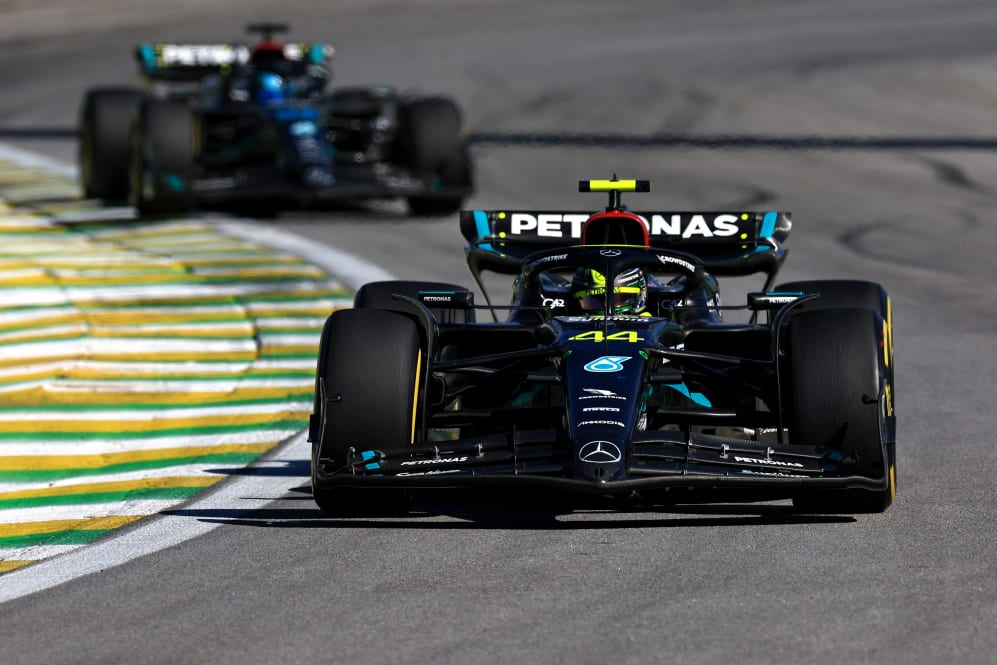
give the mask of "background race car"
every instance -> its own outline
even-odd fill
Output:
[[[79,168],[85,197],[128,201],[142,214],[177,214],[195,205],[240,205],[247,211],[316,203],[330,199],[404,197],[413,215],[454,213],[472,190],[472,171],[461,110],[449,97],[403,95],[391,87],[348,87],[327,92],[333,48],[320,42],[279,43],[272,37],[288,28],[280,23],[251,24],[248,31],[261,33],[263,39],[252,47],[239,43],[195,44],[141,44],[135,52],[146,89],[120,87],[91,89],[85,94],[79,116],[80,143]]]
[[[836,280],[772,284],[786,255],[782,245],[791,230],[790,215],[779,212],[628,212],[619,200],[621,191],[648,191],[648,181],[582,181],[581,190],[610,192],[609,208],[596,214],[555,211],[463,211],[461,218],[469,268],[480,286],[482,269],[515,275],[512,306],[474,307],[471,290],[453,284],[377,281],[358,290],[354,309],[334,312],[325,323],[317,365],[316,398],[310,425],[313,492],[319,507],[329,511],[364,510],[403,502],[405,489],[507,485],[576,496],[608,496],[650,503],[718,499],[792,499],[798,510],[812,512],[880,512],[892,503],[896,487],[891,305],[884,288],[871,282]],[[721,306],[717,275],[742,276],[764,273],[764,290],[747,294],[746,305]],[[489,309],[495,321],[477,322],[481,309]],[[742,323],[724,319],[735,311],[743,312]]]

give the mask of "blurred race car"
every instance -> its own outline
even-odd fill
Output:
[[[86,92],[79,114],[79,169],[85,197],[128,201],[144,214],[182,213],[194,205],[237,204],[245,209],[289,206],[331,199],[405,197],[413,215],[455,213],[472,189],[472,171],[461,111],[449,97],[403,95],[391,87],[348,87],[326,92],[333,47],[317,42],[280,43],[273,36],[288,29],[285,24],[261,23],[247,27],[263,39],[251,47],[240,43],[200,44],[141,44],[135,52],[147,89],[100,87]]]
[[[309,431],[312,448],[312,486],[317,506],[332,513],[401,506],[411,491],[425,488],[528,487],[560,495],[612,497],[645,502],[791,499],[800,512],[880,512],[892,504],[896,489],[891,301],[883,287],[875,283],[846,280],[790,282],[773,287],[791,225],[788,212],[629,212],[621,205],[621,192],[649,191],[647,180],[581,181],[581,191],[609,192],[609,207],[594,214],[559,211],[473,210],[460,213],[468,266],[480,288],[484,269],[515,276],[511,306],[475,306],[470,289],[446,283],[396,281],[369,283],[357,292],[353,309],[334,312],[324,325],[317,365],[315,402]],[[763,289],[747,294],[746,305],[722,306],[717,277],[765,274]],[[493,321],[478,322],[481,311],[491,311]]]

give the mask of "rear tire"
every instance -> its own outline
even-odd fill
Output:
[[[79,129],[78,168],[84,197],[109,201],[124,202],[128,197],[129,161],[129,131],[138,108],[145,95],[139,90],[127,88],[99,88],[87,91],[80,109],[78,125]]]
[[[408,101],[401,109],[403,151],[406,163],[414,176],[422,178],[428,183],[431,191],[458,190],[458,192],[435,195],[416,195],[408,197],[409,211],[416,216],[436,216],[452,214],[459,211],[466,195],[472,188],[472,167],[467,145],[462,130],[462,116],[457,104],[447,97],[428,97]]]
[[[789,442],[827,447],[857,457],[859,475],[888,478],[888,487],[874,491],[857,489],[810,492],[793,497],[794,506],[801,512],[826,513],[873,513],[885,511],[896,497],[895,452],[887,416],[892,390],[882,344],[885,328],[882,317],[876,312],[858,308],[808,310],[795,316],[789,322],[789,371],[791,403],[789,418]]]
[[[141,215],[160,215],[183,214],[189,210],[192,198],[192,184],[195,153],[195,120],[189,108],[178,102],[159,100],[148,100],[140,106],[132,129],[131,144],[132,149],[130,203]]]
[[[320,344],[320,353],[316,384],[317,435],[312,437],[312,485],[315,502],[325,512],[344,514],[403,511],[407,504],[407,494],[402,490],[332,486],[323,486],[323,479],[331,474],[344,471],[351,449],[363,450],[400,447],[415,440],[417,409],[422,360],[419,334],[415,324],[404,316],[390,311],[353,309],[335,311],[327,321]],[[326,399],[322,399],[323,385]]]

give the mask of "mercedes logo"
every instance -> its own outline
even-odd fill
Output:
[[[615,249],[600,249],[600,255],[607,257],[615,257],[621,255],[621,250]]]
[[[591,441],[582,446],[579,452],[579,459],[584,462],[600,464],[606,464],[619,462],[622,458],[622,454],[619,448],[613,443],[606,441]]]

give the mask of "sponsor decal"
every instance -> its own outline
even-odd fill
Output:
[[[609,316],[594,314],[593,315],[577,316],[564,316],[558,317],[558,320],[571,323],[576,323],[597,321],[624,322],[642,322],[647,323],[648,317],[636,315],[613,315]]]
[[[564,299],[558,298],[542,297],[542,306],[549,308],[562,308],[566,306],[566,303]]]
[[[624,428],[627,426],[622,422],[618,421],[606,420],[587,420],[579,422],[578,426],[580,427],[598,425],[609,425]]]
[[[395,475],[399,477],[404,477],[423,476],[445,474],[460,473],[461,471],[457,469],[450,470],[434,470],[423,472],[400,472]]]
[[[606,389],[590,388],[583,388],[583,391],[602,397],[618,398],[623,399],[623,397],[617,394],[611,390]]]
[[[657,214],[651,216],[650,223],[650,231],[651,235],[679,236],[685,239],[695,237],[707,238],[718,237],[732,237],[738,234],[738,216],[731,214],[720,214],[709,219],[700,213],[687,217],[677,214],[668,216]]]
[[[771,472],[748,470],[743,470],[739,472],[744,475],[751,475],[771,477],[796,478],[807,478],[808,476],[800,474],[793,474],[773,471]]]
[[[629,356],[603,356],[591,361],[583,366],[583,369],[588,372],[601,373],[607,373],[618,372],[623,369],[623,363],[633,358]]]
[[[628,399],[624,396],[617,394],[610,390],[591,388],[583,388],[583,391],[591,394],[579,397],[580,400],[599,399],[624,400]]]
[[[581,410],[584,412],[619,412],[622,410],[618,407],[585,407]]]
[[[614,444],[607,441],[592,441],[583,445],[579,451],[579,459],[585,462],[599,464],[606,464],[619,462],[622,458],[622,451]]]
[[[420,302],[433,304],[450,305],[457,307],[469,307],[473,305],[473,297],[471,293],[467,292],[455,292],[437,291],[433,292],[425,291],[420,291],[417,297]]]
[[[510,223],[510,234],[519,235],[533,230],[540,237],[563,237],[580,238],[583,224],[587,221],[590,215],[586,213],[580,214],[567,214],[547,213],[535,215],[524,213],[512,213]],[[564,231],[565,225],[568,232],[566,237]]]
[[[689,272],[695,272],[696,267],[690,262],[677,257],[666,255],[657,255],[657,257],[662,264],[667,265],[677,265]]]
[[[466,456],[458,457],[444,458],[421,460],[414,460],[401,462],[401,466],[436,464],[440,464],[459,463],[467,461],[470,458]]]
[[[615,257],[621,255],[621,250],[615,249],[604,249],[599,251],[600,255],[607,257]]]
[[[290,126],[289,131],[293,136],[308,136],[315,135],[318,130],[316,124],[309,120],[303,120],[294,123]]]
[[[738,462],[759,464],[764,465],[786,467],[801,468],[805,467],[802,463],[773,460],[735,456],[734,460]]]
[[[156,46],[156,61],[159,66],[221,66],[247,62],[249,58],[249,49],[244,46],[235,47],[227,44],[161,44]]]
[[[565,259],[567,256],[567,254],[559,254],[557,255],[552,255],[540,258],[530,263],[528,267],[532,269],[547,263],[559,261]]]
[[[739,232],[737,215],[724,213],[715,215],[694,214],[690,215],[672,214],[652,214],[649,221],[645,215],[638,215],[649,229],[650,235],[659,236],[680,237],[684,239],[694,238],[735,237]],[[512,213],[510,220],[510,233],[515,236],[530,232],[540,237],[571,238],[580,238],[583,225],[590,218],[589,214],[561,213]]]
[[[613,315],[606,317],[607,316],[599,317],[591,317],[594,318],[602,318],[606,319],[610,321],[622,321],[620,322],[637,321],[646,322],[648,317],[644,317],[637,315]]]

